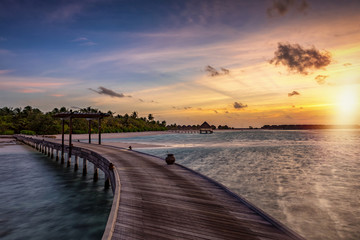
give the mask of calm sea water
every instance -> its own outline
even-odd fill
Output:
[[[75,173],[72,167],[68,168],[25,145],[0,145],[0,239],[8,240],[21,239],[101,239],[112,204],[112,190],[104,190],[104,175],[99,171],[99,181],[94,183],[92,179],[93,170],[92,165],[88,163],[88,173],[87,177],[82,177],[82,166],[80,166],[81,171]]]
[[[360,239],[360,130],[283,131],[267,131],[255,130],[253,131],[232,131],[216,132],[210,135],[190,134],[177,134],[150,136],[124,139],[109,139],[104,141],[138,142],[167,145],[167,148],[147,149],[139,150],[165,159],[166,153],[174,153],[178,163],[193,169],[218,181],[248,200],[308,239],[355,239]]]

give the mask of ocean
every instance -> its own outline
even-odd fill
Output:
[[[99,170],[99,182],[92,182],[93,167],[88,162],[88,176],[82,177],[82,165],[77,173],[73,167],[69,168],[36,151],[27,145],[11,144],[0,144],[0,240],[31,239],[73,239],[96,240],[101,239],[112,204],[113,195],[111,190],[104,190],[104,175]]]
[[[158,144],[164,147],[135,150],[165,158],[168,153],[174,153],[176,162],[199,172],[218,181],[266,212],[307,239],[355,240],[360,239],[360,130],[313,130],[309,131],[247,130],[245,131],[217,131],[213,134],[173,134],[113,139],[103,139],[103,144],[114,142],[132,142]],[[25,145],[0,145],[0,238],[5,240],[14,239],[101,239],[112,203],[112,190],[104,190],[104,177],[100,170],[100,180],[94,183],[92,179],[92,168],[89,163],[87,177],[82,177],[81,170],[75,173],[73,168],[68,168]]]
[[[239,195],[245,198],[284,224],[308,239],[349,240],[354,239],[360,239],[360,130],[315,130],[307,131],[247,130],[245,131],[220,131],[213,134],[174,134],[149,136],[121,139],[104,139],[104,143],[113,141],[146,143],[166,145],[166,147],[147,149],[137,149],[139,151],[165,158],[168,153],[173,153],[176,158],[176,162],[199,172],[218,181]]]

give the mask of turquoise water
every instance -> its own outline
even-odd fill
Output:
[[[308,239],[347,239],[360,239],[360,130],[271,131],[253,130],[251,131],[225,131],[207,135],[203,134],[176,134],[149,136],[123,139],[104,139],[104,143],[108,141],[150,143],[168,146],[154,149],[138,149],[144,152],[165,158],[167,153],[174,153],[177,163],[184,165],[218,181],[248,200]]]
[[[73,165],[70,169],[25,145],[3,145],[0,148],[0,239],[6,240],[23,239],[101,239],[112,204],[112,190],[104,190],[104,175],[100,174],[98,182],[94,183],[92,179],[93,167],[88,163],[88,176],[82,177],[82,171],[74,172]]]

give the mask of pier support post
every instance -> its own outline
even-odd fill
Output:
[[[54,149],[52,148],[50,148],[51,154],[50,158],[51,157],[52,160],[54,157]]]
[[[50,146],[47,146],[47,156],[50,157],[50,148],[51,150]]]
[[[109,189],[110,185],[110,181],[108,177],[106,177],[105,184],[105,189]]]
[[[71,156],[72,155],[68,154],[67,163],[67,167],[70,167],[71,165]]]
[[[61,118],[62,122],[62,138],[61,153],[61,164],[65,163],[64,162],[64,129],[65,119],[63,118]]]
[[[59,159],[59,150],[57,148],[56,151],[55,156],[56,154],[55,158],[57,162]]]
[[[79,156],[75,155],[75,162],[74,167],[74,171],[77,171],[78,169],[78,164],[79,162],[78,157]]]
[[[87,174],[87,161],[84,157],[83,159],[83,176],[86,176]]]
[[[94,164],[94,171],[93,180],[95,183],[98,179],[98,169]]]
[[[71,159],[72,153],[72,149],[73,145],[72,144],[72,117],[70,117],[69,122],[69,150],[68,154]],[[71,113],[72,115],[72,111],[70,111]]]
[[[61,151],[61,164],[64,164],[64,151]]]

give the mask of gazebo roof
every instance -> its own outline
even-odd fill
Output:
[[[58,113],[54,115],[53,116],[53,117],[58,118],[91,118],[96,119],[105,117],[109,117],[111,115],[107,113],[88,113],[70,112],[60,112],[62,113]]]
[[[202,128],[211,128],[211,127],[206,121],[199,127]]]

